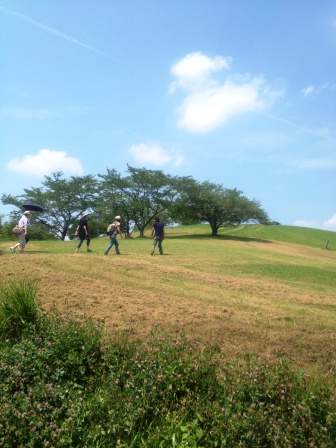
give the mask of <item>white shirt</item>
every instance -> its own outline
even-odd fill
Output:
[[[20,227],[29,226],[30,224],[30,222],[28,218],[24,215],[22,215],[21,219],[19,221],[18,226]]]

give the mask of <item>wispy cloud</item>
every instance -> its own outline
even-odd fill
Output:
[[[317,221],[307,220],[296,220],[293,222],[293,226],[303,227],[310,228],[321,228],[321,226]]]
[[[335,170],[336,168],[336,158],[335,156],[331,156],[329,157],[315,158],[299,160],[295,160],[291,161],[291,165],[294,166],[299,169],[304,170],[325,170],[330,169]]]
[[[129,150],[135,160],[139,162],[144,163],[155,166],[162,166],[171,163],[176,166],[181,165],[184,159],[182,155],[178,154],[173,151],[169,151],[165,149],[158,145],[141,143],[137,145],[132,145]]]
[[[315,92],[315,87],[312,85],[310,85],[306,87],[301,90],[302,97],[303,96],[305,97],[310,95]]]
[[[334,214],[331,218],[326,221],[322,223],[315,220],[295,220],[293,223],[294,226],[312,228],[320,229],[325,230],[336,231],[336,214]]]
[[[304,88],[300,92],[303,97],[317,96],[325,90],[331,91],[336,89],[336,84],[325,83],[317,86],[311,84]]]
[[[109,59],[113,59],[111,56],[96,48],[73,38],[70,36],[57,30],[34,20],[27,16],[8,9],[0,6],[0,11],[7,14],[17,18],[18,19],[25,22],[46,32],[54,35],[67,41],[71,43],[82,47],[93,52],[102,56]]]
[[[190,53],[173,65],[171,72],[176,79],[170,86],[170,92],[174,92],[178,87],[187,92],[187,96],[178,110],[179,117],[178,126],[194,133],[203,133],[212,131],[227,122],[230,117],[248,112],[258,111],[265,108],[284,92],[272,90],[262,77],[236,76],[221,82],[217,81],[214,75],[224,69],[229,70],[231,59],[218,56],[211,58],[201,53]]]
[[[33,119],[41,120],[46,119],[52,117],[58,116],[58,114],[44,109],[27,109],[12,107],[6,108],[0,108],[0,117],[5,118],[12,118],[20,120],[35,120]]]
[[[280,117],[268,112],[263,112],[264,115],[274,120],[284,124],[297,130],[303,132],[308,133],[317,137],[321,137],[322,138],[330,136],[330,131],[327,127],[311,129],[307,127],[299,125],[296,123],[287,119]]]
[[[86,107],[77,107],[68,107],[60,111],[52,111],[44,109],[28,109],[16,107],[6,107],[0,108],[0,118],[6,118],[20,120],[43,120],[51,118],[67,116],[75,116],[86,115],[90,109]]]
[[[55,151],[47,149],[41,149],[37,154],[33,155],[29,154],[24,156],[21,158],[15,158],[11,160],[6,164],[6,168],[10,171],[24,174],[25,175],[40,177],[59,171],[72,175],[83,175],[83,168],[79,159],[73,157],[69,157],[65,151]]]

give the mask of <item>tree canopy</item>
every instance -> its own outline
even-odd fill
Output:
[[[103,210],[108,210],[108,204],[113,204],[113,210],[117,213],[123,216],[123,222],[129,231],[131,221],[138,229],[143,238],[145,229],[152,221],[155,216],[167,210],[177,195],[177,178],[165,174],[159,170],[148,170],[144,168],[135,168],[128,165],[127,176],[123,178],[114,170],[107,170],[107,175],[97,175],[102,179],[101,190],[103,193],[100,203]]]
[[[159,170],[148,170],[144,168],[135,168],[128,165],[124,178],[115,169],[107,169],[106,174],[79,176],[72,176],[67,180],[60,171],[45,177],[41,187],[25,189],[22,196],[2,195],[2,203],[21,207],[24,202],[35,202],[43,206],[43,212],[36,213],[35,217],[51,234],[63,240],[74,224],[86,209],[98,218],[91,224],[96,233],[102,233],[117,214],[122,217],[122,226],[126,235],[130,235],[132,227],[136,227],[143,238],[146,227],[150,226],[155,216],[160,215],[166,220],[181,224],[199,223],[206,222],[210,224],[213,236],[217,235],[220,227],[250,222],[269,223],[268,215],[261,207],[259,201],[247,199],[238,189],[228,189],[219,184],[208,182],[199,182],[191,177],[176,177],[166,174]]]
[[[24,189],[24,194],[20,196],[2,195],[2,200],[3,204],[10,204],[21,208],[22,204],[26,202],[35,202],[43,206],[43,212],[35,213],[35,219],[42,224],[54,235],[62,240],[64,240],[70,227],[81,215],[85,210],[92,208],[95,204],[95,199],[97,195],[97,182],[94,177],[90,175],[84,176],[71,176],[70,179],[65,179],[62,172],[57,172],[49,176],[45,176],[45,180],[42,183],[42,187],[36,188]]]
[[[239,224],[249,222],[268,222],[268,217],[265,211],[260,207],[260,203],[255,200],[250,200],[241,194],[243,193],[236,189],[226,189],[221,185],[208,182],[198,183],[200,182],[190,180],[183,188],[178,199],[172,207],[172,214],[176,219],[186,223],[195,222],[208,222],[212,230],[212,235],[216,237],[219,228],[226,226]]]

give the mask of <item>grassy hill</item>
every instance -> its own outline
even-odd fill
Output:
[[[221,228],[219,230],[218,237],[226,237],[227,239],[248,240],[269,240],[280,241],[289,243],[306,245],[311,247],[324,248],[329,240],[328,249],[336,251],[336,232],[309,228],[289,226],[269,226],[261,225],[243,224],[243,225]],[[209,225],[192,225],[190,226],[182,226],[170,229],[172,233],[181,235],[190,236],[208,237],[212,234]]]
[[[8,242],[0,242],[0,298],[11,296],[19,311],[19,317],[6,305],[5,320],[0,316],[0,330],[9,326],[16,337],[7,332],[0,337],[0,392],[3,399],[0,410],[0,445],[6,448],[21,446],[32,448],[45,446],[82,447],[215,447],[333,447],[336,434],[335,424],[336,264],[333,234],[307,229],[285,227],[243,226],[221,230],[219,237],[211,238],[209,226],[186,226],[167,229],[163,256],[150,254],[152,241],[148,238],[132,238],[120,241],[121,256],[102,254],[109,241],[107,237],[93,239],[90,253],[83,248],[75,254],[76,242],[29,241],[26,255],[10,254]],[[37,312],[33,326],[23,325],[21,303],[33,291],[37,285],[39,304],[47,313]],[[327,233],[331,243],[331,250],[324,249]],[[60,313],[48,313],[54,308]]]
[[[275,346],[280,347],[300,366],[311,371],[329,371],[335,365],[336,275],[335,232],[284,226],[245,225],[221,230],[218,237],[211,237],[210,227],[205,225],[167,228],[167,237],[164,243],[164,256],[150,256],[151,243],[148,230],[146,238],[138,238],[136,234],[131,238],[120,241],[121,258],[112,252],[105,258],[103,252],[108,243],[108,237],[91,239],[92,252],[87,253],[84,246],[75,254],[76,242],[44,241],[31,241],[27,246],[28,255],[10,254],[8,241],[0,244],[3,254],[0,258],[0,275],[3,280],[18,275],[36,278],[40,285],[41,300],[46,310],[55,307],[63,313],[82,314],[103,320],[107,332],[132,331],[135,336],[143,338],[157,325],[172,333],[183,324],[187,333],[205,342],[216,342],[229,358],[246,353],[265,355]],[[328,250],[324,249],[326,240],[330,241]]]

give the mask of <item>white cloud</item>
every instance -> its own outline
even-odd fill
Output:
[[[177,121],[179,126],[193,133],[200,133],[209,132],[226,123],[230,117],[244,113],[260,110],[276,99],[282,92],[272,90],[261,77],[252,78],[248,76],[241,77],[235,76],[235,81],[227,80],[220,83],[213,77],[213,73],[229,68],[230,59],[221,57],[211,58],[201,53],[192,53],[181,59],[172,67],[171,72],[178,80],[171,85],[170,92],[174,91],[177,86],[188,93],[182,105],[177,110],[181,118]]]
[[[188,90],[194,90],[206,81],[209,82],[209,75],[213,72],[219,71],[224,68],[228,69],[230,59],[217,56],[213,59],[201,53],[191,53],[178,61],[172,68],[172,73],[177,79],[177,83],[179,86]]]
[[[132,145],[129,150],[130,152],[137,161],[143,163],[160,166],[169,163],[171,163],[178,167],[182,163],[184,159],[182,155],[176,154],[172,151],[168,151],[160,146],[149,144],[141,143],[137,145]]]
[[[334,214],[331,218],[323,223],[323,225],[327,230],[336,231],[336,214]]]
[[[258,99],[258,91],[256,85],[250,84],[236,85],[227,81],[224,85],[214,88],[190,94],[179,109],[182,118],[178,122],[179,126],[186,129],[191,132],[208,132],[213,130],[223,124],[232,116],[242,113],[260,109],[263,107],[263,102]]]
[[[44,175],[48,175],[54,172],[61,171],[73,175],[83,175],[83,168],[79,159],[67,156],[67,153],[63,151],[55,151],[47,149],[42,149],[35,155],[26,155],[21,158],[14,158],[7,163],[6,168],[11,171],[39,177],[43,177]]]

